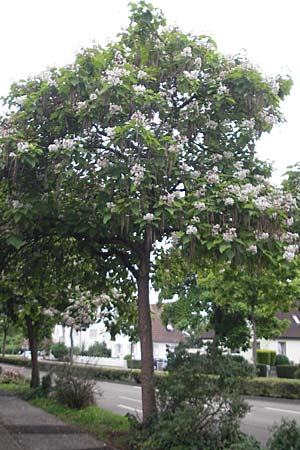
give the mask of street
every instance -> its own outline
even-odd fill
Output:
[[[242,421],[242,431],[250,435],[252,435],[262,443],[265,444],[271,434],[270,429],[275,423],[279,423],[284,418],[290,420],[295,420],[300,424],[300,401],[296,400],[275,399],[261,398],[246,398],[251,407],[251,410]],[[96,382],[95,388],[96,390],[96,403],[101,407],[121,415],[125,415],[128,413],[137,414],[140,418],[142,414],[141,393],[141,387],[118,383],[102,382]],[[21,369],[26,376],[30,376],[30,369]],[[9,368],[16,369],[16,366],[1,364],[3,368]]]

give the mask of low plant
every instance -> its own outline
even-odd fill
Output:
[[[280,365],[285,365],[290,364],[289,358],[285,355],[277,355],[275,361],[275,366]]]
[[[283,420],[280,425],[277,425],[272,428],[273,433],[272,437],[268,440],[267,445],[267,449],[272,450],[296,450],[300,449],[300,425],[294,420],[291,421]]]
[[[132,450],[155,450],[159,449],[170,450],[197,450],[201,449],[214,450],[225,447],[224,442],[230,449],[230,445],[239,442],[240,436],[239,422],[249,409],[248,404],[240,397],[240,379],[248,373],[248,368],[231,358],[207,349],[206,355],[188,353],[186,346],[182,343],[168,357],[168,375],[156,379],[158,412],[146,426],[138,423],[135,419],[131,419],[132,431],[132,438],[128,447]]]
[[[17,370],[8,369],[4,369],[6,370],[1,371],[0,376],[0,383],[7,384],[11,383],[16,384],[24,384],[26,381],[24,374]]]
[[[276,367],[276,371],[277,377],[282,378],[289,378],[293,379],[297,377],[295,375],[297,368],[298,370],[298,366],[290,365],[277,365]]]
[[[271,365],[271,355],[272,351],[270,350],[260,349],[256,351],[257,357],[257,363],[260,364]]]
[[[56,343],[51,346],[51,352],[56,359],[61,360],[62,360],[68,355],[69,351],[65,344],[63,343]]]
[[[53,389],[53,396],[58,402],[73,409],[82,409],[93,404],[94,404],[94,390],[95,382],[88,378],[81,378],[74,367],[64,366],[58,371],[56,373],[55,385]]]

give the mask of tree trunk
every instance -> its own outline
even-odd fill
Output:
[[[141,349],[141,377],[142,397],[143,421],[147,422],[152,414],[156,411],[156,407],[154,383],[154,368],[153,353],[152,330],[151,317],[149,301],[149,287],[150,259],[150,251],[146,246],[146,250],[141,258],[137,277],[138,293],[138,326]]]
[[[257,348],[257,338],[256,321],[255,314],[253,313],[251,317],[252,327],[253,338],[252,339],[252,357],[253,363],[256,367],[257,359],[257,352],[256,354]]]
[[[70,364],[73,365],[73,357],[74,349],[73,332],[73,326],[71,326],[70,333],[70,345],[71,343],[70,348]]]
[[[8,321],[7,321],[4,326],[3,331],[2,347],[2,355],[4,359],[6,351],[7,334],[8,336],[9,325]]]
[[[39,369],[38,362],[38,342],[34,326],[31,319],[27,315],[26,320],[27,331],[28,333],[29,345],[31,353],[31,369],[32,367],[31,376],[31,387],[34,388],[38,387],[40,383]]]

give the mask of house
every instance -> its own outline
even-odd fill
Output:
[[[130,342],[129,337],[120,333],[112,340],[103,323],[101,322],[92,325],[84,331],[73,332],[73,338],[74,346],[81,348],[87,349],[96,342],[105,342],[109,350],[110,348],[112,358],[122,359],[129,354],[135,359],[141,359],[141,354],[140,343],[134,343]],[[182,341],[186,339],[185,335],[170,324],[164,326],[160,317],[160,308],[155,304],[151,305],[152,324],[153,352],[155,359],[166,359],[167,355],[167,349],[173,349]],[[53,342],[64,342],[68,348],[71,345],[70,338],[70,328],[56,325],[52,335]]]

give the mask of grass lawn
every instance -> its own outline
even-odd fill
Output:
[[[32,404],[58,417],[67,423],[78,426],[82,429],[93,434],[100,439],[120,450],[126,450],[126,438],[128,437],[129,425],[127,418],[113,413],[96,406],[90,406],[81,410],[74,410],[61,405],[51,398],[35,397],[37,398],[30,398],[30,388],[28,384],[0,384],[0,388],[20,396],[28,401]]]

